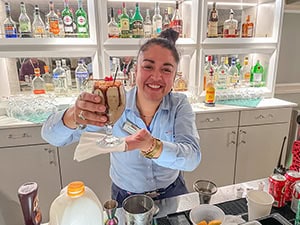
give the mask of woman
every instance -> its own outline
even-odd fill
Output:
[[[117,200],[120,206],[125,198],[131,194],[142,193],[148,194],[155,200],[183,194],[188,192],[185,185],[180,171],[192,171],[198,166],[201,158],[198,135],[195,123],[195,116],[186,96],[180,93],[172,93],[172,88],[180,58],[174,44],[178,37],[178,33],[170,29],[162,33],[162,37],[150,39],[140,47],[137,59],[137,65],[135,69],[136,79],[136,86],[127,93],[126,109],[114,126],[113,131],[114,136],[124,137],[127,145],[126,152],[111,152],[111,161],[110,174],[112,181],[112,198]],[[42,133],[43,138],[50,143],[57,146],[65,145],[79,140],[81,133],[87,131],[97,131],[103,127],[107,119],[104,115],[100,117],[99,112],[105,112],[105,106],[101,104],[99,96],[88,93],[82,93],[76,101],[75,105],[63,112],[59,112],[50,116],[43,126]],[[122,129],[122,125],[128,120],[141,128],[137,133],[130,135]],[[89,125],[82,130],[76,128],[78,124]]]

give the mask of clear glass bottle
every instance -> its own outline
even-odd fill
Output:
[[[63,59],[61,60],[62,64],[62,68],[65,70],[67,82],[68,91],[70,91],[71,93],[72,89],[72,84],[71,69],[69,67],[68,65],[67,67],[66,60],[67,59]]]
[[[218,11],[216,9],[216,2],[213,2],[213,7],[209,14],[208,24],[207,37],[210,38],[214,38],[218,37]]]
[[[172,20],[172,27],[171,25],[172,29],[173,29],[179,33],[179,37],[183,37],[183,22],[180,14],[179,7],[179,3],[180,2],[176,1],[176,5],[174,13]]]
[[[248,59],[248,57],[245,57],[244,60],[244,64],[241,68],[240,73],[240,83],[242,87],[246,87],[250,86],[250,82],[251,70]]]
[[[21,38],[28,38],[32,37],[32,33],[31,24],[30,18],[28,16],[26,11],[26,7],[24,2],[20,2],[20,10],[21,12],[19,16],[19,33]]]
[[[187,81],[183,78],[183,73],[178,71],[177,73],[177,77],[174,82],[174,91],[187,91],[188,89]]]
[[[212,57],[213,56],[209,55],[207,57],[207,63],[204,68],[203,84],[203,90],[205,90],[208,77],[210,76],[210,72],[212,68],[213,71],[212,61]]]
[[[245,23],[242,24],[242,37],[250,38],[254,36],[253,34],[254,32],[254,24],[255,23],[251,22],[250,17],[250,15],[247,15]]]
[[[64,23],[62,18],[61,13],[59,9],[57,9],[56,12],[57,16],[58,14],[59,22],[59,28],[60,32],[59,33],[59,37],[64,38],[65,36],[65,32]]]
[[[39,6],[37,5],[35,5],[34,15],[34,19],[32,25],[32,29],[33,37],[36,38],[42,38],[46,37],[46,32],[45,25],[43,21],[40,16]]]
[[[52,77],[50,73],[49,72],[49,66],[45,65],[44,68],[45,72],[42,76],[43,80],[44,78],[45,84],[45,88],[47,92],[53,92],[54,90],[53,78]]]
[[[238,22],[237,20],[233,18],[234,12],[231,8],[229,19],[225,20],[223,30],[223,37],[226,38],[234,38],[238,37],[237,30],[238,32]]]
[[[149,9],[146,9],[146,16],[144,22],[144,37],[147,38],[151,38],[152,32],[152,24],[150,14]]]
[[[110,21],[107,26],[108,26],[108,37],[111,38],[119,38],[119,32],[120,32],[117,22],[115,20],[114,15],[114,11],[113,7],[111,7],[110,12]]]
[[[144,36],[144,31],[143,24],[144,20],[140,12],[140,10],[139,3],[136,3],[135,12],[132,18],[132,37],[135,38],[143,38]]]
[[[130,36],[130,24],[129,15],[128,17],[126,6],[124,1],[122,4],[122,13],[120,17],[120,28],[121,38],[129,38]]]
[[[215,106],[216,94],[214,82],[214,70],[211,68],[209,72],[209,76],[208,76],[206,85],[205,90],[205,106],[211,107]]]
[[[74,27],[73,22],[74,24],[73,14],[70,9],[69,6],[69,0],[64,0],[64,8],[61,14],[64,27],[65,38],[66,37],[74,37]]]
[[[155,2],[155,5],[154,14],[152,18],[153,30],[153,35],[156,37],[161,33],[162,29],[162,15],[161,17],[160,12],[159,3],[157,2]]]
[[[251,86],[256,87],[260,87],[265,86],[265,82],[264,69],[262,65],[260,64],[260,60],[257,60],[257,61],[253,68],[252,69],[250,77],[250,80]]]
[[[77,91],[81,92],[84,91],[85,87],[84,86],[85,82],[89,77],[88,71],[84,65],[84,63],[82,59],[78,60],[78,65],[75,70],[75,76]]]
[[[75,14],[76,20],[77,33],[77,37],[81,38],[85,38],[89,37],[88,23],[88,19],[87,14],[83,8],[82,5],[82,0],[78,0],[78,8]]]
[[[236,66],[236,60],[233,56],[231,59],[231,65],[228,70],[228,87],[234,88],[237,87],[239,80],[239,75],[238,68]]]
[[[53,71],[53,80],[55,92],[58,95],[65,95],[68,93],[67,84],[66,74],[64,69],[63,69],[61,65],[61,61],[60,60],[56,60],[56,67]]]
[[[54,9],[54,5],[53,0],[50,0],[49,3],[49,12],[46,16],[46,30],[47,32],[49,37],[59,37],[60,32],[59,25],[59,18],[57,14],[55,13]]]
[[[170,26],[171,22],[168,14],[168,10],[167,7],[164,11],[164,17],[162,23],[162,30],[166,30],[166,29],[170,28]]]
[[[7,2],[5,2],[6,19],[4,21],[4,26],[5,38],[16,38],[18,37],[17,32],[17,28],[15,20],[14,22],[11,16],[10,4]]]
[[[33,93],[36,94],[44,94],[46,93],[45,86],[45,82],[43,78],[41,77],[40,73],[40,69],[38,68],[34,68],[34,74],[35,76],[33,80],[32,81],[32,85]]]
[[[225,57],[221,57],[221,62],[218,68],[217,68],[216,72],[218,75],[216,86],[217,89],[226,89],[227,87],[227,78],[228,68],[225,64]]]

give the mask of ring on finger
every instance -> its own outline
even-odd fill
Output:
[[[83,111],[82,109],[78,115],[78,117],[82,120],[86,120],[86,119],[83,115]]]

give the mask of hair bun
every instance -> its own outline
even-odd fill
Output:
[[[176,42],[179,37],[179,33],[171,28],[169,28],[161,32],[159,36],[158,37],[167,39],[168,40],[169,40],[174,46]]]

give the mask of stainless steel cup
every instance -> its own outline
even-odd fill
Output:
[[[123,201],[122,206],[124,210],[125,225],[152,225],[153,216],[154,212],[154,201],[149,196],[141,194],[136,194],[138,195],[132,195],[128,197]]]
[[[200,204],[209,204],[210,202],[211,196],[217,192],[217,186],[213,182],[206,180],[198,180],[194,182],[193,187],[194,191],[198,192],[199,196]]]

